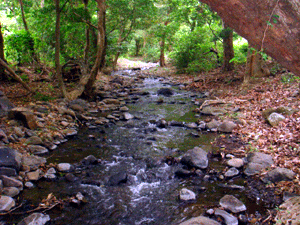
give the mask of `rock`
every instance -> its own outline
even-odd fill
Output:
[[[134,118],[134,116],[127,112],[124,113],[124,118],[125,120],[129,120]]]
[[[83,107],[77,104],[73,104],[69,106],[70,109],[76,112],[83,113],[85,110]]]
[[[67,163],[59,163],[57,166],[57,170],[60,172],[68,172],[72,170],[73,168],[71,164]]]
[[[0,96],[0,117],[6,116],[11,109],[15,107],[4,94],[1,90],[0,93],[1,91]]]
[[[246,206],[239,200],[235,197],[231,195],[225,195],[220,201],[219,203],[221,206],[222,207],[228,210],[229,210],[234,213],[238,213],[246,210]]]
[[[284,202],[284,203],[279,206],[280,210],[278,210],[277,215],[275,219],[275,221],[281,221],[281,224],[285,224],[298,225],[300,220],[300,213],[299,215],[300,209],[300,196],[296,196],[298,197],[294,197],[290,198]]]
[[[184,126],[191,129],[197,129],[198,127],[198,125],[197,124],[193,122],[194,123],[189,123]]]
[[[175,176],[179,178],[187,178],[192,176],[196,174],[190,171],[191,170],[180,169],[175,172]]]
[[[92,155],[90,155],[86,157],[81,161],[82,164],[87,165],[91,165],[96,164],[98,163],[98,159],[94,156]]]
[[[40,167],[41,165],[46,163],[46,158],[41,157],[32,155],[25,156],[25,154],[22,158],[22,167],[28,167],[31,169],[29,170],[34,170],[38,169],[39,165]]]
[[[14,187],[5,187],[4,189],[3,187],[2,194],[7,196],[14,197],[18,195],[19,195],[20,191],[18,188]]]
[[[68,137],[76,136],[78,134],[77,130],[73,129],[69,129],[65,131],[64,134]]]
[[[162,88],[158,90],[157,93],[158,95],[162,95],[168,97],[172,96],[174,94],[173,90],[172,90],[169,88]]]
[[[187,152],[182,158],[180,162],[184,165],[186,165],[189,167],[193,167],[201,169],[206,169],[208,166],[208,161],[207,152],[202,149],[198,147],[194,147],[196,148],[187,151]]]
[[[233,158],[227,161],[227,165],[232,167],[239,168],[243,167],[244,166],[244,162],[243,159],[239,158]]]
[[[226,176],[224,177],[233,177],[238,175],[239,174],[239,170],[238,170],[234,167],[230,168],[230,169],[226,171],[224,175]]]
[[[184,123],[183,122],[175,121],[170,121],[169,124],[169,126],[183,127],[184,127]]]
[[[209,218],[202,216],[198,216],[200,217],[195,217],[188,220],[179,224],[180,225],[220,225],[222,224],[218,222]]]
[[[275,112],[271,114],[270,115],[267,119],[268,123],[272,126],[273,126],[273,127],[278,125],[280,121],[286,120],[284,119],[286,118],[282,115],[278,113]]]
[[[8,137],[7,136],[5,132],[1,129],[0,130],[0,141],[2,141],[7,144],[8,143],[9,143]]]
[[[166,128],[168,126],[168,122],[164,119],[161,119],[156,122],[156,126],[159,128]]]
[[[39,180],[41,171],[39,170],[35,170],[37,171],[29,172],[26,174],[28,179],[28,180],[32,181],[36,181]]]
[[[250,153],[246,158],[246,160],[248,163],[244,172],[247,176],[249,176],[257,174],[262,170],[270,166],[274,163],[271,156],[263,153],[257,152],[253,153]]]
[[[37,136],[32,136],[26,140],[25,143],[28,145],[39,145],[43,144],[43,142],[41,138]]]
[[[65,108],[67,107],[59,107],[58,110],[59,114],[64,115],[69,115],[74,118],[76,117],[76,113],[71,109]]]
[[[184,188],[180,190],[179,199],[183,201],[195,200],[196,198],[196,194],[192,191],[185,188]]]
[[[15,187],[20,189],[21,191],[23,188],[23,183],[21,181],[14,178],[3,175],[1,176],[0,177],[3,183],[4,188],[5,187]]]
[[[224,109],[215,107],[207,106],[205,108],[204,106],[200,112],[201,114],[208,115],[216,116],[225,114],[226,113],[228,112]]]
[[[56,172],[55,168],[51,167],[52,168],[48,169],[44,176],[44,178],[49,179],[51,180],[56,179],[56,174],[55,176]]]
[[[0,175],[12,176],[16,176],[17,174],[17,173],[16,169],[12,168],[4,167],[0,167]]]
[[[209,130],[213,129],[216,129],[220,126],[221,122],[217,121],[214,119],[213,120],[205,124],[206,129],[211,129]]]
[[[19,171],[21,164],[21,155],[16,151],[8,147],[1,146],[0,149],[0,167],[6,167],[13,168],[17,171]]]
[[[20,222],[19,221],[18,225],[43,225],[47,223],[47,222],[51,220],[50,219],[49,215],[48,215],[41,213],[34,213],[29,216],[25,218]]]
[[[124,171],[122,171],[116,174],[111,176],[108,181],[108,185],[113,186],[114,186],[118,185],[122,183],[126,183],[128,178],[127,173]]]
[[[27,146],[29,150],[32,154],[41,155],[39,154],[44,154],[49,152],[48,149],[42,146],[38,145],[29,145]]]
[[[109,99],[105,99],[102,101],[106,104],[108,104],[119,105],[120,103],[121,102],[117,99],[107,98]]]
[[[291,115],[299,110],[295,109],[294,109],[290,107],[282,106],[281,107],[275,108],[269,108],[263,111],[262,114],[265,119],[267,119],[271,114],[275,112],[276,113],[283,115],[287,115],[287,116]]]
[[[20,127],[14,127],[13,132],[19,137],[24,137],[24,133]]]
[[[25,187],[30,189],[35,187],[33,183],[28,181],[27,183],[26,181],[24,185]]]
[[[18,107],[11,109],[8,114],[8,118],[11,119],[15,119],[20,121],[23,122],[24,126],[28,128],[33,130],[37,128],[38,126],[37,119],[36,121],[35,115],[26,108],[22,107]]]
[[[238,225],[238,219],[234,216],[225,211],[220,209],[217,209],[215,210],[215,214],[216,216],[220,216],[224,219],[225,223],[225,224],[230,225]]]
[[[221,132],[228,133],[232,133],[233,129],[235,129],[237,125],[234,122],[225,120],[225,121],[221,123],[218,127],[218,131]]]
[[[125,106],[121,107],[120,110],[121,112],[125,112],[129,111],[129,108]]]
[[[282,181],[289,181],[293,180],[296,176],[296,174],[292,171],[288,169],[284,168],[277,168],[273,170],[268,172],[262,179],[265,183],[271,182],[274,183]]]
[[[0,197],[0,212],[7,211],[8,211],[13,207],[15,206],[15,202],[13,198],[8,196],[2,195]]]

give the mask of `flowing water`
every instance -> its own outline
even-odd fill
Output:
[[[74,182],[68,182],[61,178],[54,182],[44,181],[39,181],[35,189],[24,190],[23,197],[30,204],[36,205],[51,192],[58,198],[65,198],[76,195],[79,191],[85,196],[87,203],[77,207],[67,206],[61,209],[57,208],[48,212],[51,218],[50,224],[137,224],[177,224],[189,218],[203,214],[207,209],[217,206],[220,199],[226,194],[233,194],[245,203],[247,207],[246,214],[264,213],[265,209],[255,202],[247,198],[243,191],[224,188],[224,183],[244,185],[242,177],[225,181],[214,178],[205,180],[201,177],[197,176],[184,179],[178,178],[173,174],[182,166],[176,163],[169,165],[165,159],[180,156],[193,147],[198,146],[208,151],[213,151],[211,144],[217,134],[201,132],[178,126],[169,126],[165,128],[158,128],[155,122],[164,119],[168,121],[178,121],[188,123],[193,122],[198,119],[193,111],[195,107],[192,100],[203,96],[197,94],[181,90],[179,86],[173,86],[160,79],[148,77],[137,85],[144,92],[148,92],[148,95],[140,95],[138,99],[133,96],[127,100],[130,114],[135,115],[134,119],[127,121],[120,121],[92,129],[82,128],[77,136],[63,144],[48,157],[48,162],[67,162],[76,164],[86,156],[93,155],[102,160],[99,164],[86,167],[77,167],[74,173],[79,179]],[[185,187],[197,193],[197,200],[190,202],[183,202],[178,199],[179,191]],[[225,166],[218,158],[210,159],[209,168],[203,173],[212,174],[224,170]],[[127,174],[127,182],[119,185],[109,185],[109,178],[123,171]],[[174,90],[174,95],[170,97],[158,96],[156,91],[162,87]],[[130,73],[126,76],[135,76]],[[158,104],[158,100],[164,103]],[[195,136],[194,133],[200,134]]]

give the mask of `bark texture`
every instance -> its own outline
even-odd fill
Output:
[[[1,31],[2,26],[1,28],[1,22],[0,24],[0,59],[4,60],[4,42],[2,34],[2,29]],[[3,78],[4,76],[4,67],[0,65],[0,77]]]
[[[247,39],[250,44],[259,50],[262,49],[269,55],[278,61],[282,65],[291,71],[296,75],[300,76],[300,0],[234,0],[202,0],[200,1],[207,4],[215,11],[216,11],[223,20],[240,35]],[[271,23],[273,25],[267,25]]]
[[[225,31],[223,39],[224,57],[224,61],[223,70],[226,71],[230,71],[234,70],[234,62],[230,62],[232,58],[234,58],[233,38],[233,30],[228,26],[224,22],[224,29]]]

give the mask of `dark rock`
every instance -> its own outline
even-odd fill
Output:
[[[113,186],[114,186],[118,185],[122,183],[126,183],[128,178],[127,173],[124,171],[122,171],[116,174],[111,176],[108,181],[108,185]]]
[[[0,167],[0,175],[12,176],[16,176],[17,174],[17,173],[16,169],[12,168],[4,167]]]
[[[182,122],[174,121],[170,121],[169,124],[169,126],[183,127],[184,127],[184,123]]]
[[[20,189],[21,191],[23,188],[23,183],[21,181],[14,178],[3,175],[1,176],[0,177],[3,183],[4,188],[5,187],[15,187]]]
[[[10,148],[1,146],[3,147],[0,147],[0,167],[7,167],[17,169],[15,170],[19,171],[21,164],[21,155],[16,151]]]
[[[175,172],[175,176],[179,178],[187,178],[192,176],[195,175],[194,173],[188,170],[182,169],[180,169]]]
[[[234,213],[238,213],[246,210],[246,206],[239,200],[235,197],[231,195],[226,195],[220,200],[219,204],[224,208],[228,210],[229,210]]]
[[[156,124],[158,128],[166,128],[168,125],[167,121],[163,119],[162,119],[158,121],[157,120]]]
[[[273,170],[268,172],[262,179],[265,183],[271,182],[274,183],[282,181],[290,181],[294,179],[296,175],[294,172],[288,169],[284,168],[277,168]]]
[[[187,151],[187,152],[182,158],[180,162],[184,165],[188,166],[189,167],[193,167],[202,169],[206,169],[208,166],[208,161],[207,152],[202,149],[198,147],[194,147],[196,148]]]
[[[162,95],[168,97],[172,96],[174,94],[173,90],[172,90],[169,88],[162,88],[158,90],[157,93],[158,95]]]
[[[216,209],[215,211],[215,215],[217,216],[221,216],[224,219],[225,223],[225,224],[230,225],[238,225],[238,219],[234,216],[230,214],[225,211],[220,209]]]
[[[98,159],[94,156],[92,155],[90,155],[86,157],[80,162],[84,165],[93,165],[98,163]]]
[[[14,187],[7,187],[3,188],[2,194],[7,196],[14,197],[18,195],[19,195],[20,191],[18,188]]]
[[[65,179],[69,182],[73,182],[77,180],[77,178],[74,174],[70,173],[68,173],[65,175]]]
[[[3,141],[5,143],[9,143],[8,137],[7,136],[5,132],[1,129],[0,130],[0,141]]]
[[[29,216],[25,218],[20,222],[19,221],[18,225],[43,225],[47,223],[47,222],[51,220],[50,219],[49,215],[44,214],[40,213],[34,213]]]

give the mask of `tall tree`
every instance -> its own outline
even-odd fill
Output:
[[[234,62],[233,62],[230,60],[234,58],[233,38],[233,31],[225,22],[223,25],[224,29],[223,30],[223,43],[224,55],[224,59],[223,70],[226,71],[232,71],[234,68]]]

